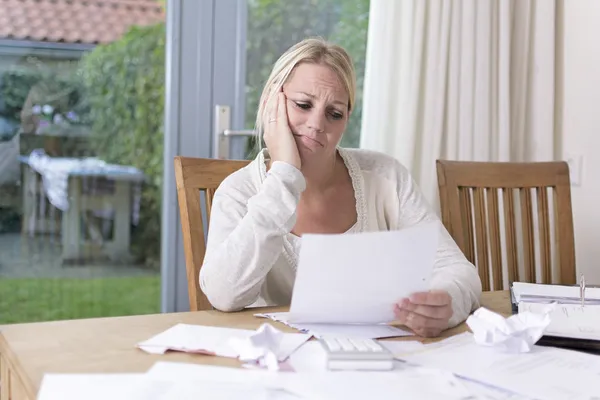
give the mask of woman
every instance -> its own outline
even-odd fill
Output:
[[[250,306],[283,305],[290,304],[301,238],[304,233],[335,233],[394,230],[437,219],[436,215],[429,209],[407,170],[394,159],[376,152],[338,147],[354,105],[356,83],[352,61],[343,49],[319,39],[307,39],[290,48],[276,63],[262,93],[255,126],[267,145],[249,165],[225,179],[216,192],[213,200],[205,261],[200,273],[201,288],[215,308],[224,311],[235,311]],[[442,331],[463,321],[477,305],[482,287],[475,267],[467,261],[448,233],[444,229],[437,254],[430,292],[416,293],[393,304],[398,321],[422,336],[436,336]]]

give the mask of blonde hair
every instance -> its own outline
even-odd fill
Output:
[[[291,47],[276,61],[270,75],[265,84],[259,102],[255,128],[258,135],[257,146],[261,149],[264,126],[265,115],[267,106],[289,78],[295,67],[302,63],[318,64],[328,66],[339,78],[348,94],[348,112],[352,110],[354,106],[356,89],[356,80],[354,67],[351,59],[347,52],[340,46],[329,42],[319,37],[305,39]]]

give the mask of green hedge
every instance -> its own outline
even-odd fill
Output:
[[[160,259],[160,236],[163,158],[163,131],[165,63],[165,28],[162,23],[154,26],[133,28],[119,41],[106,45],[100,45],[82,59],[79,74],[85,88],[85,97],[90,109],[89,119],[92,123],[92,143],[98,157],[108,162],[135,166],[144,172],[148,179],[142,190],[140,222],[132,231],[132,247],[134,255],[147,264],[158,268]]]

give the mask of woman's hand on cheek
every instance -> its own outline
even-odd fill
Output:
[[[268,149],[271,160],[285,162],[299,169],[301,168],[301,163],[298,148],[290,128],[287,113],[286,98],[283,92],[278,92],[268,108],[266,120],[263,122],[264,128],[264,139]]]
[[[409,298],[402,299],[395,305],[394,310],[397,319],[401,323],[414,331],[417,335],[425,337],[433,337],[437,336],[448,327],[448,323],[453,313],[452,306],[452,300],[447,291],[430,291],[428,292],[421,292],[412,294]]]

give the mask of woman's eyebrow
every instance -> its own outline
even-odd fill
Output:
[[[296,92],[296,93],[305,95],[306,96],[312,99],[314,99],[317,97],[309,93],[301,91]],[[333,101],[333,103],[341,106],[346,106],[346,105],[343,101],[337,100]]]

